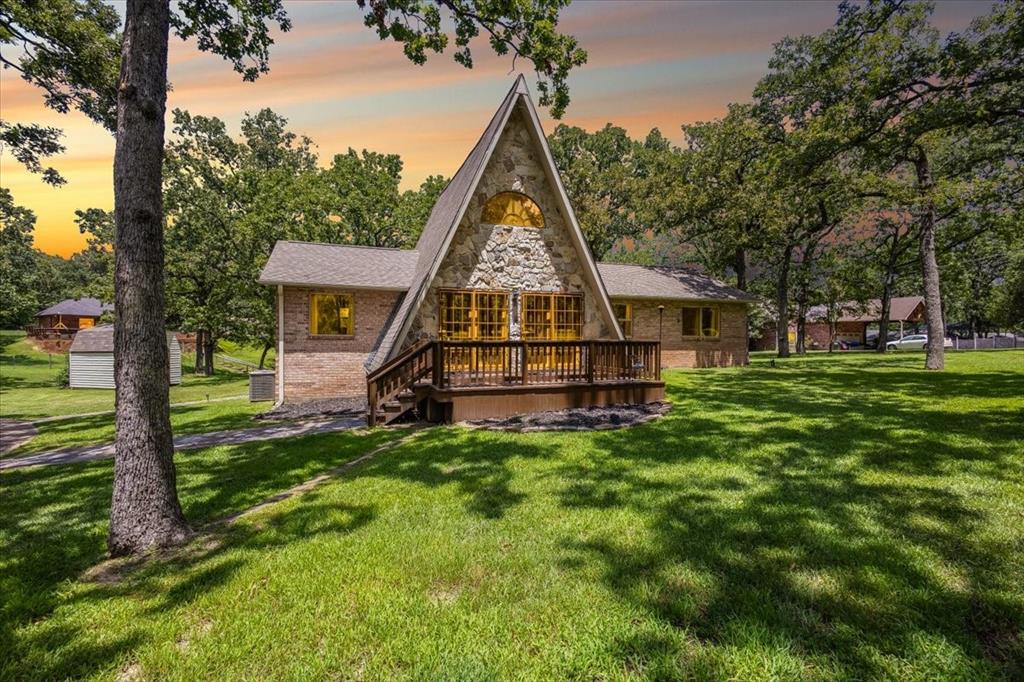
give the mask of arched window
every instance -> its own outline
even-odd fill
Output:
[[[540,228],[544,226],[544,218],[539,206],[527,196],[518,192],[507,191],[497,194],[488,200],[482,212],[481,222],[485,223]]]

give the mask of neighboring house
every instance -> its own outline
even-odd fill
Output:
[[[295,401],[369,393],[371,414],[392,399],[390,415],[403,411],[393,401],[412,392],[422,408],[427,397],[445,419],[583,404],[659,399],[663,394],[660,366],[697,367],[746,364],[746,294],[691,270],[595,263],[573,214],[522,76],[511,89],[473,150],[439,197],[414,251],[285,241],[277,243],[258,281],[278,288],[278,400]],[[431,390],[415,388],[417,381],[430,383]]]
[[[96,325],[104,312],[113,310],[114,306],[110,304],[105,304],[94,298],[82,298],[78,299],[66,299],[37,313],[35,324],[27,330],[34,336],[44,336],[50,334],[73,334],[80,329],[90,328]]]
[[[868,341],[868,326],[878,326],[881,315],[881,301],[876,298],[865,303],[845,302],[838,307],[841,312],[836,324],[836,341],[851,347],[864,347]],[[909,332],[908,325],[916,330],[917,326],[924,323],[925,309],[924,297],[919,296],[895,297],[890,300],[889,321],[889,332],[898,332],[900,337]],[[806,330],[806,342],[809,349],[828,349],[830,332],[826,308],[822,306],[814,306],[808,312]],[[791,332],[795,343],[795,325]]]
[[[850,301],[839,304],[840,315],[836,323],[836,342],[851,348],[865,347],[869,339],[869,327],[878,325],[881,312],[881,303],[878,298],[862,303]],[[923,297],[919,296],[893,297],[890,302],[889,333],[898,333],[899,337],[917,331],[924,324],[925,306]],[[830,327],[825,306],[821,305],[809,308],[805,329],[807,350],[827,350],[830,336]],[[775,322],[770,320],[765,326],[759,339],[755,342],[753,350],[777,350]],[[797,332],[796,323],[790,322],[788,333],[791,351],[795,348]]]
[[[69,384],[71,388],[115,388],[114,371],[114,328],[108,324],[80,330],[76,335],[69,349]],[[174,332],[168,332],[167,337],[169,356],[169,372],[170,384],[176,385],[181,383],[181,348]]]

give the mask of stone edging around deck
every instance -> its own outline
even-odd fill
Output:
[[[485,419],[459,422],[460,426],[471,429],[513,432],[593,431],[629,428],[654,421],[668,413],[673,405],[669,401],[635,405],[616,405],[603,407],[575,408],[555,411],[541,412],[501,419]],[[582,421],[588,423],[573,423]]]

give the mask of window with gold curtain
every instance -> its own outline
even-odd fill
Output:
[[[442,290],[439,294],[439,337],[443,340],[471,341],[475,340],[498,341],[508,339],[508,320],[509,296],[507,292],[464,290]],[[445,351],[445,365],[456,372],[471,366],[477,369],[501,368],[503,351],[499,348],[448,347]]]
[[[720,334],[720,314],[718,306],[685,306],[681,309],[682,317],[682,336],[692,338],[718,338]]]
[[[510,191],[497,194],[489,199],[485,205],[481,217],[481,222],[485,223],[540,228],[544,227],[544,218],[539,206],[525,194]]]
[[[322,294],[318,293],[310,296],[310,335],[347,336],[354,334],[354,309],[353,298],[351,294]]]
[[[613,308],[618,322],[623,332],[624,336],[628,339],[632,338],[633,331],[632,326],[632,305],[629,303],[613,303]]]
[[[464,290],[442,290],[439,295],[439,337],[444,340],[503,340],[508,338],[508,292]]]
[[[523,293],[523,313],[522,336],[528,340],[578,340],[582,338],[583,316],[583,296],[578,294],[550,293]]]

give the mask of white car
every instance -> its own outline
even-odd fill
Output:
[[[911,334],[887,343],[887,350],[893,351],[898,350],[919,350],[927,347],[928,337],[926,334]],[[952,347],[952,342],[948,339],[944,339],[943,343],[944,347]]]

